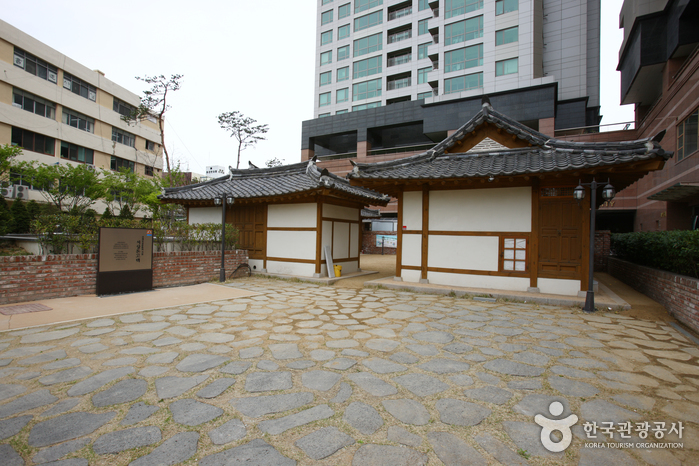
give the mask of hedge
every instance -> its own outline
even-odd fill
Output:
[[[699,278],[699,230],[691,231],[678,231],[641,232],[617,234],[611,234],[611,249],[613,254],[619,258],[633,263],[692,277]]]

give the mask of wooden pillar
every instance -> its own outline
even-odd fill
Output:
[[[402,241],[403,219],[403,189],[396,195],[397,205],[397,237],[396,260],[396,269],[395,278],[401,278],[402,258]]]
[[[358,246],[358,251],[357,255],[358,267],[359,271],[361,271],[361,258],[363,239],[363,231],[362,214],[362,209],[361,205],[358,209],[358,240],[357,238]],[[351,223],[350,225],[350,239],[351,237]],[[351,247],[350,250],[351,252]]]
[[[422,243],[421,266],[421,282],[427,283],[428,250],[429,228],[429,184],[423,184],[422,189]]]
[[[320,278],[322,261],[321,259],[322,253],[322,245],[323,225],[322,221],[323,199],[321,196],[317,196],[317,208],[316,243],[315,274]]]
[[[538,288],[538,276],[539,254],[539,217],[540,213],[539,208],[539,199],[540,195],[539,190],[539,182],[538,178],[534,178],[532,184],[531,213],[531,230],[529,247],[530,251],[529,257],[530,257],[529,265],[530,269],[530,286],[531,291],[535,291],[534,289]]]

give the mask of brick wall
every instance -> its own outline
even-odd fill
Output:
[[[611,233],[609,230],[601,230],[595,232],[595,238],[594,267],[596,271],[607,271],[607,259],[610,255]]]
[[[0,258],[0,304],[6,304],[54,298],[96,294],[97,254],[84,254],[68,255],[59,255],[5,256]],[[218,278],[221,258],[221,251],[199,251],[195,252],[157,252],[153,254],[153,287],[161,287],[187,285],[206,282]],[[239,264],[248,262],[248,254],[246,250],[226,251],[226,272],[232,272]]]
[[[397,231],[363,231],[362,246],[362,254],[382,254],[382,246],[376,246],[376,235],[397,235]],[[383,247],[383,255],[396,255],[396,248]]]
[[[613,257],[608,257],[608,273],[621,281],[665,306],[669,313],[679,321],[699,333],[699,279],[672,273],[630,263]]]

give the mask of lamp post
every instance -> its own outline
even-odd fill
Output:
[[[232,205],[234,202],[234,197],[230,194],[225,194],[214,197],[214,202],[216,206],[222,205],[222,210],[221,251],[220,282],[225,282],[225,236],[226,214],[226,207],[227,203]]]
[[[589,266],[588,287],[584,309],[585,312],[590,313],[595,312],[594,299],[593,277],[594,267],[594,251],[595,229],[596,205],[596,192],[599,185],[594,179],[591,183],[580,183],[574,190],[573,195],[575,199],[579,201],[584,199],[585,195],[585,190],[582,186],[590,186],[591,197],[590,218],[589,260]],[[607,184],[603,187],[602,195],[605,201],[611,200],[615,194],[615,190],[608,180]]]

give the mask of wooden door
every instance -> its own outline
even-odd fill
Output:
[[[583,212],[582,205],[572,198],[572,189],[550,188],[542,188],[539,200],[539,277],[547,278],[582,279],[582,270]],[[570,191],[571,196],[561,196],[562,193],[567,193]]]
[[[266,224],[266,205],[257,204],[253,205],[235,205],[231,213],[229,213],[229,222],[233,224],[239,231],[238,248],[248,250],[250,259],[265,259],[266,253],[266,240],[265,236]]]

